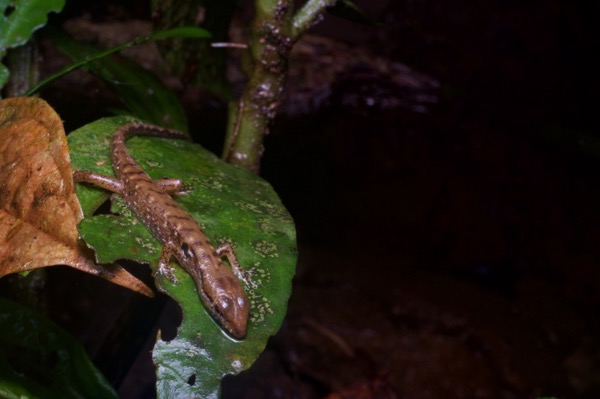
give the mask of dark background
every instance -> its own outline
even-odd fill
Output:
[[[287,320],[251,370],[224,380],[224,398],[529,398],[553,395],[566,398],[591,398],[600,396],[599,295],[599,188],[597,182],[600,147],[594,116],[595,69],[591,36],[592,12],[586,1],[409,1],[355,1],[378,26],[359,24],[329,17],[313,29],[291,61],[289,87],[278,118],[267,141],[262,173],[273,185],[297,222],[300,258]],[[123,398],[152,397],[154,371],[144,350],[131,370],[117,373],[107,360],[107,338],[119,330],[115,313],[123,301],[139,301],[145,312],[159,312],[157,305],[75,271],[56,268],[48,273],[55,318],[80,337],[97,364],[118,384]],[[67,122],[67,131],[103,114],[114,99],[84,75],[82,83],[66,81],[42,94]],[[225,120],[225,105],[191,88],[180,89],[194,129],[205,131],[199,141],[217,152]],[[80,2],[65,11],[64,20],[86,17],[93,24],[120,23],[132,30],[132,20],[149,20],[148,6],[137,3]],[[173,329],[178,321],[165,316],[154,328]],[[87,109],[73,106],[90,92],[94,103]],[[75,294],[65,281],[85,288],[85,294]],[[61,56],[47,51],[48,69]]]
[[[314,31],[366,50],[369,54],[411,66],[412,73],[383,73],[363,59],[336,73],[330,94],[311,118],[283,116],[269,140],[262,174],[273,183],[297,221],[300,249],[298,272],[287,321],[253,371],[238,378],[244,385],[236,392],[234,378],[224,392],[233,398],[253,388],[245,397],[317,397],[333,393],[331,397],[466,398],[517,398],[547,396],[592,398],[600,395],[598,367],[598,198],[598,138],[593,117],[593,64],[589,55],[590,11],[583,3],[552,1],[457,1],[357,2],[370,17],[387,25],[379,30],[329,18]]]

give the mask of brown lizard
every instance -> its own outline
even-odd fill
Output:
[[[168,266],[171,257],[175,257],[179,264],[195,281],[200,298],[211,315],[232,337],[242,339],[246,334],[250,303],[239,280],[245,281],[243,273],[233,249],[228,243],[215,248],[197,222],[172,199],[171,194],[179,193],[183,187],[182,181],[178,179],[153,180],[135,161],[128,152],[125,142],[131,136],[151,136],[190,139],[184,133],[141,123],[130,123],[120,127],[113,135],[110,151],[115,178],[102,175],[87,171],[74,170],[73,177],[76,182],[91,183],[122,196],[127,205],[163,246],[157,270],[175,283],[176,281]],[[232,267],[227,267],[222,260],[224,255]]]

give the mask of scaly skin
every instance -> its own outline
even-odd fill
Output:
[[[128,152],[125,142],[129,137],[137,135],[188,139],[184,133],[141,123],[130,123],[119,128],[114,134],[111,146],[111,160],[116,179],[84,171],[74,171],[74,181],[91,183],[121,195],[130,209],[160,242],[163,246],[158,271],[176,282],[168,267],[170,258],[174,256],[182,267],[195,281],[200,298],[214,319],[232,336],[238,339],[243,338],[246,334],[250,303],[237,277],[243,280],[243,275],[233,251],[228,244],[215,249],[204,232],[195,220],[172,199],[171,194],[181,189],[183,185],[180,180],[172,179],[153,181],[135,161]],[[227,267],[222,261],[221,256],[226,256],[232,268]],[[236,271],[237,278],[232,269]]]

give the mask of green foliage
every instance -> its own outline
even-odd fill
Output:
[[[233,245],[241,265],[250,276],[250,285],[244,287],[252,303],[247,336],[242,342],[230,339],[213,320],[203,306],[191,277],[173,261],[178,284],[174,284],[160,275],[155,276],[157,284],[180,304],[183,312],[183,321],[176,338],[168,343],[158,339],[153,354],[158,376],[157,390],[160,398],[218,396],[221,378],[226,374],[236,373],[249,367],[263,350],[268,338],[278,330],[285,315],[296,261],[295,233],[293,221],[268,183],[240,167],[224,163],[198,145],[179,140],[143,137],[133,137],[127,143],[134,158],[153,178],[174,177],[180,178],[192,188],[189,193],[176,197],[176,201],[196,219],[216,246],[227,241]],[[99,262],[106,263],[125,258],[149,264],[155,273],[161,246],[120,201],[113,201],[112,210],[114,214],[89,216],[110,194],[97,188],[78,184],[77,193],[87,217],[80,223],[80,231],[84,239],[96,252]],[[123,117],[115,117],[96,121],[70,134],[68,138],[74,168],[113,176],[108,147],[112,134],[117,127],[133,119]]]
[[[0,61],[4,56],[8,49],[20,46],[26,43],[34,32],[46,24],[47,14],[51,12],[60,12],[64,6],[64,0],[0,0]],[[9,77],[9,73],[6,67],[0,63],[0,89],[4,86]]]
[[[128,59],[115,56],[108,56],[128,47],[151,40],[162,40],[175,37],[209,38],[210,34],[203,29],[191,27],[181,27],[176,29],[161,31],[149,36],[143,37],[108,50],[99,50],[92,46],[83,44],[73,40],[67,35],[55,29],[49,29],[46,34],[59,48],[74,60],[74,64],[50,77],[32,90],[32,93],[48,82],[80,66],[85,68],[108,84],[117,94],[126,106],[131,114],[147,122],[184,131],[187,131],[187,118],[184,110],[178,98],[172,91],[168,90],[154,74]]]
[[[29,308],[14,302],[0,298],[0,398],[27,398],[31,399],[58,398],[92,398],[104,399],[117,398],[117,395],[99,371],[92,365],[83,348],[76,339],[53,323]]]

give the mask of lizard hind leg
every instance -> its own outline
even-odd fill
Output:
[[[169,262],[172,256],[172,251],[165,246],[163,248],[159,259],[157,271],[156,273],[164,276],[174,284],[178,283],[177,279],[173,273],[173,269],[169,266]]]
[[[162,179],[154,180],[154,183],[163,189],[164,191],[170,195],[183,195],[191,191],[191,186],[184,184],[182,180],[177,178],[164,178]]]

